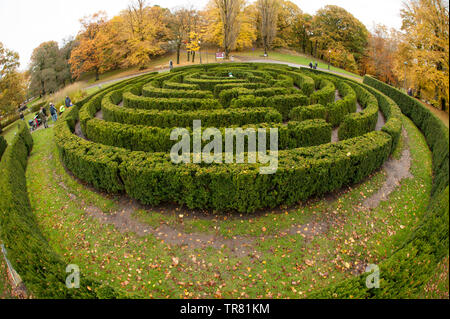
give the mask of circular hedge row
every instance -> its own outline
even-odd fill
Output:
[[[313,196],[320,195],[360,181],[380,167],[389,156],[397,143],[401,130],[400,111],[395,103],[377,91],[362,84],[321,73],[279,65],[234,63],[230,64],[215,64],[178,68],[169,73],[153,73],[115,84],[80,102],[66,114],[56,128],[56,140],[64,163],[76,176],[100,189],[112,192],[124,192],[146,204],[155,205],[166,202],[173,202],[193,208],[246,212],[283,205],[290,205]],[[170,138],[173,128],[186,128],[192,138],[192,125],[194,120],[201,120],[202,128],[216,127],[225,135],[225,128],[277,128],[279,136],[278,168],[275,174],[262,175],[259,170],[266,164],[172,164],[169,152],[174,143]],[[388,121],[380,131],[374,131],[380,110]],[[338,130],[339,141],[331,144],[332,128]],[[356,113],[358,101],[363,110]]]

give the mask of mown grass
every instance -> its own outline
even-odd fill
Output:
[[[318,68],[328,70],[328,63],[324,61],[306,55],[294,54],[288,54],[275,51],[269,51],[267,59],[263,56],[264,52],[258,49],[259,50],[250,51],[236,52],[235,55],[238,56],[242,56],[251,57],[257,59],[266,59],[280,61],[302,65],[306,67],[311,63],[309,62],[318,63]],[[330,71],[337,72],[342,74],[351,76],[362,80],[362,77],[359,75],[334,66],[330,66]]]
[[[83,272],[126,292],[132,297],[171,298],[305,298],[314,290],[353,276],[356,270],[368,263],[378,263],[392,253],[416,225],[428,202],[431,186],[431,156],[423,137],[409,120],[404,119],[404,125],[407,132],[411,154],[413,179],[405,179],[386,201],[373,210],[364,209],[359,203],[379,189],[385,180],[384,172],[378,171],[369,180],[346,191],[335,200],[326,199],[314,200],[294,208],[267,212],[248,217],[227,215],[207,218],[187,216],[180,217],[180,210],[167,213],[157,213],[150,210],[142,210],[134,212],[137,219],[156,228],[162,223],[170,226],[185,234],[194,233],[212,233],[220,241],[242,235],[251,241],[252,254],[241,258],[230,251],[226,245],[219,249],[208,247],[195,249],[189,246],[171,245],[151,235],[140,237],[133,233],[122,233],[112,225],[103,224],[86,212],[86,207],[93,205],[105,212],[115,212],[119,207],[113,198],[104,197],[80,184],[67,174],[59,161],[51,129],[34,132],[35,145],[27,169],[28,190],[33,208],[42,229],[49,242],[68,263],[78,264]],[[319,221],[327,224],[327,231],[309,240],[300,234],[288,235],[287,231],[291,226],[305,225]]]

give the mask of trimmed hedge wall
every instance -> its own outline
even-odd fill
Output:
[[[339,129],[338,134],[340,140],[343,140],[354,137],[359,136],[374,130],[376,126],[378,119],[378,111],[379,111],[377,99],[367,90],[356,84],[351,84],[351,85],[356,93],[358,100],[363,108],[364,110],[359,113],[352,113],[345,116],[344,120]]]
[[[393,135],[399,135],[401,128],[397,123],[398,115],[398,107],[408,116],[423,133],[432,152],[434,176],[432,195],[428,208],[420,224],[401,247],[379,265],[381,274],[380,289],[366,289],[366,274],[352,278],[310,294],[308,298],[382,298],[386,299],[401,298],[416,298],[421,295],[425,286],[435,273],[437,265],[449,254],[449,174],[448,167],[449,137],[448,128],[423,105],[418,101],[390,86],[369,76],[364,76],[364,83],[389,96],[388,98],[372,89],[374,94],[378,99],[382,110],[389,119],[386,124]],[[392,105],[394,100],[398,106]]]
[[[429,110],[419,101],[403,93],[399,90],[388,85],[369,76],[365,76],[363,82],[368,85],[387,95],[395,101],[400,108],[403,114],[409,117],[414,123],[423,133],[432,152],[433,156],[433,165],[434,177],[433,194],[440,192],[448,186],[449,182],[449,129]]]
[[[110,96],[106,96],[101,103],[101,107],[103,114],[103,118],[107,121],[127,124],[142,125],[165,128],[184,127],[188,127],[192,125],[193,120],[201,120],[203,126],[214,127],[220,127],[238,125],[255,124],[269,122],[278,123],[282,121],[282,115],[276,110],[271,108],[231,109],[203,110],[182,112],[170,111],[146,110],[130,109],[118,106],[111,102]]]
[[[342,99],[336,101],[327,105],[328,110],[327,119],[335,128],[340,125],[344,119],[346,115],[356,112],[356,105],[357,97],[355,92],[351,86],[343,81],[334,79],[333,83],[334,82]]]
[[[139,109],[156,110],[203,110],[218,109],[222,108],[221,104],[216,100],[211,98],[207,99],[207,98],[202,99],[198,98],[155,98],[139,96],[136,95],[131,92],[124,92],[123,97],[124,107],[131,108]]]
[[[5,140],[3,136],[0,136],[0,160],[4,152],[8,145],[7,141]]]
[[[260,175],[259,169],[263,164],[183,165],[175,165],[171,161],[168,153],[153,153],[131,152],[121,148],[106,146],[81,139],[71,133],[68,122],[61,121],[57,124],[56,139],[63,161],[70,170],[81,179],[92,184],[97,188],[113,192],[124,190],[132,197],[146,204],[156,205],[162,202],[174,202],[185,205],[190,208],[209,208],[219,210],[235,210],[241,212],[252,212],[260,208],[274,207],[282,203],[289,205],[314,195],[319,195],[359,181],[381,166],[390,154],[391,142],[390,136],[382,132],[372,132],[363,136],[333,144],[328,144],[279,152],[279,168],[275,175]]]
[[[93,142],[100,143],[106,145],[119,147],[134,151],[159,152],[169,152],[175,143],[170,137],[173,128],[165,128],[129,125],[111,122],[107,122],[97,119],[93,119],[87,122],[86,127],[85,136]],[[242,130],[250,129],[254,129],[256,133],[258,128],[267,128],[266,145],[270,145],[270,141],[269,128],[277,128],[279,136],[278,145],[279,150],[284,150],[301,147],[317,145],[331,142],[331,126],[323,120],[312,120],[301,122],[289,122],[288,125],[280,124],[272,124],[264,123],[256,125],[248,125],[242,126]],[[223,138],[222,150],[225,150],[225,128],[220,129]],[[193,140],[192,127],[186,128],[190,133],[192,149]],[[202,142],[202,149],[208,142]],[[208,127],[202,127],[204,131]]]
[[[315,80],[316,82],[316,88],[318,88],[318,91],[313,92],[310,96],[310,104],[318,104],[327,105],[331,103],[335,102],[335,93],[336,89],[333,83],[330,81],[324,78],[317,78],[317,76]]]
[[[67,289],[65,282],[67,274],[65,270],[67,265],[52,249],[40,230],[29,201],[25,174],[28,156],[34,143],[25,122],[19,122],[18,134],[13,138],[11,145],[6,150],[0,162],[0,192],[2,196],[0,203],[0,236],[8,252],[8,256],[15,270],[19,273],[27,288],[36,298],[115,298],[120,296],[112,288],[102,285],[85,277],[81,277],[81,287],[77,289]]]
[[[283,95],[273,96],[266,99],[265,103],[267,107],[273,108],[277,110],[282,116],[284,120],[288,120],[291,110],[295,108],[295,107],[307,105],[309,104],[309,98],[304,95],[298,94],[291,94],[289,95]]]
[[[322,105],[318,104],[313,104],[315,105],[301,106],[292,109],[289,116],[290,119],[296,121],[303,121],[311,119],[324,119],[324,121],[327,117],[327,108]]]
[[[176,90],[160,88],[157,88],[150,85],[143,86],[142,94],[144,97],[159,98],[192,98],[201,99],[205,98],[212,99],[213,95],[210,91],[190,90],[182,91],[184,90]]]

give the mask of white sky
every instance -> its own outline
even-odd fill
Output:
[[[25,69],[28,65],[33,49],[43,42],[53,40],[61,43],[63,39],[76,34],[80,28],[79,19],[100,10],[106,11],[109,17],[116,15],[127,6],[130,0],[0,0],[0,41],[9,49],[19,52],[21,59],[21,69]],[[322,7],[329,4],[337,5],[344,8],[365,24],[370,30],[375,22],[399,29],[401,25],[400,12],[403,0],[290,0],[295,3],[305,12],[313,14]],[[148,4],[157,4],[163,7],[172,8],[184,5],[191,5],[199,9],[205,6],[208,0],[148,0]]]

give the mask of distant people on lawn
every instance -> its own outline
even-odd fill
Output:
[[[313,63],[311,62],[310,61],[309,66],[312,70],[313,68]]]
[[[42,107],[38,115],[41,120],[41,121],[44,126],[44,128],[48,128],[47,117],[47,113],[45,107]]]
[[[317,61],[314,66],[314,69],[317,69],[318,65]]]
[[[56,108],[53,103],[50,103],[50,113],[53,121],[55,122],[57,121],[57,117],[58,113]]]
[[[174,69],[173,68],[173,62],[174,61],[170,60],[169,65],[170,70]]]
[[[25,120],[24,116],[22,112],[20,112],[20,119],[24,121]]]
[[[413,89],[412,88],[408,88],[407,93],[408,95],[412,97],[413,95]]]
[[[66,96],[65,102],[65,106],[68,108],[70,108],[72,105],[73,107],[72,102],[69,96]]]

